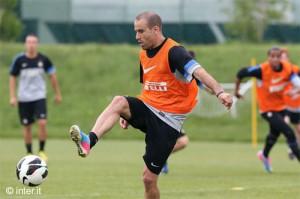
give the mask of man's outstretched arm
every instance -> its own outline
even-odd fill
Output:
[[[193,76],[197,79],[201,81],[203,83],[210,89],[213,91],[216,96],[224,106],[228,109],[230,109],[233,102],[232,96],[230,94],[225,92],[221,85],[203,68],[201,67],[199,68],[198,68],[193,72]]]

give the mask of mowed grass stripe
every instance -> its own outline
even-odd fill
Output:
[[[252,148],[250,144],[242,143],[193,142],[183,151],[173,154],[169,160],[170,174],[160,176],[161,198],[195,199],[200,198],[255,198],[297,198],[300,193],[300,165],[295,161],[287,160],[287,147],[283,144],[276,145],[271,154],[273,161],[274,174],[268,174],[264,172],[261,164],[256,157],[256,149]],[[50,139],[47,143],[47,150],[49,157],[49,175],[47,181],[41,186],[42,194],[36,198],[54,199],[75,198],[135,199],[143,197],[143,186],[141,178],[143,163],[142,157],[144,150],[144,141],[101,140],[93,150],[90,156],[84,159],[77,156],[74,144],[68,140],[56,140]],[[10,198],[5,193],[5,187],[9,186],[16,187],[24,187],[16,180],[15,171],[16,162],[24,155],[24,145],[21,139],[1,139],[0,144],[1,155],[0,160],[0,198]],[[244,190],[232,190],[233,187],[243,187]],[[37,148],[37,142],[33,147]]]

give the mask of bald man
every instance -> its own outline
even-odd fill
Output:
[[[80,156],[85,157],[89,154],[90,150],[105,133],[109,132],[112,127],[119,121],[121,128],[127,129],[129,125],[140,130],[145,133],[146,150],[143,157],[145,165],[143,172],[143,179],[146,199],[155,199],[160,198],[160,195],[157,183],[159,174],[173,149],[182,128],[183,123],[188,113],[190,113],[197,102],[196,98],[198,89],[195,79],[199,80],[214,92],[219,101],[226,107],[230,108],[232,104],[232,96],[224,91],[218,82],[198,63],[190,55],[180,44],[170,38],[166,38],[162,32],[162,21],[158,14],[151,12],[143,12],[137,16],[134,22],[134,29],[136,33],[136,39],[141,48],[139,56],[140,62],[140,81],[142,84],[142,93],[137,97],[115,96],[112,101],[99,116],[89,135],[84,134],[77,125],[71,126],[70,131],[71,138],[75,143]]]

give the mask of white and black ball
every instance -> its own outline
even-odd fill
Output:
[[[44,182],[47,177],[48,173],[48,170],[46,162],[39,157],[34,155],[29,155],[22,158],[21,159],[17,164],[16,170],[16,174],[19,181],[23,184],[29,186],[37,186]]]

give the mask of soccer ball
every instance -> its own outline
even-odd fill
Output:
[[[33,155],[29,155],[24,157],[17,163],[16,172],[16,174],[19,181],[25,185],[30,186],[37,186],[41,184],[46,178],[48,174],[48,169],[46,164],[44,160],[43,161],[40,157]]]

